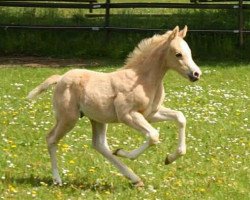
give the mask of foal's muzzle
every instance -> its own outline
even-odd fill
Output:
[[[190,81],[194,82],[200,79],[200,75],[201,75],[199,72],[195,71],[188,74],[188,76]]]

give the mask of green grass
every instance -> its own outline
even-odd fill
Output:
[[[250,164],[249,155],[249,132],[250,78],[250,65],[245,64],[223,63],[202,64],[203,76],[199,82],[191,83],[175,73],[168,74],[164,81],[166,92],[166,99],[164,103],[168,107],[182,111],[187,118],[187,155],[167,167],[163,164],[166,154],[174,150],[177,144],[177,129],[172,121],[153,125],[160,130],[160,136],[161,144],[148,150],[137,159],[133,161],[121,159],[127,164],[145,181],[145,188],[141,190],[135,189],[130,185],[128,180],[122,177],[115,168],[91,147],[91,128],[87,118],[81,119],[74,129],[61,141],[58,152],[59,164],[64,183],[63,187],[53,186],[51,179],[51,169],[45,141],[46,132],[51,128],[54,121],[51,105],[51,90],[42,95],[35,102],[30,102],[25,99],[28,92],[50,75],[67,71],[70,67],[60,68],[26,68],[21,66],[0,68],[0,132],[1,136],[0,145],[0,199],[120,199],[151,199],[240,199],[245,200],[249,199],[249,168]],[[120,148],[133,149],[143,142],[144,138],[138,133],[121,124],[110,124],[108,131],[108,140],[112,149]],[[94,68],[94,70],[107,72],[115,70],[117,65],[110,65]]]

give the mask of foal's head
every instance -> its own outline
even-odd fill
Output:
[[[201,74],[201,70],[199,68],[195,63],[192,58],[191,51],[188,45],[184,40],[185,37],[187,32],[187,26],[185,26],[183,30],[179,31],[179,27],[178,26],[173,29],[173,30],[169,36],[168,39],[166,62],[166,67],[172,69],[176,71],[186,78],[193,82],[199,80]]]

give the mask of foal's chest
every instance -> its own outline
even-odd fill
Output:
[[[138,112],[142,113],[145,117],[149,115],[153,112],[156,112],[159,108],[163,101],[164,97],[164,89],[162,85],[162,83],[159,87],[153,88],[142,87],[135,90],[135,102],[138,106]]]

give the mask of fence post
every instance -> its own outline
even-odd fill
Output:
[[[240,47],[242,47],[244,42],[243,35],[244,22],[243,15],[243,0],[239,0],[239,43]]]
[[[109,40],[109,36],[110,30],[109,31],[110,21],[110,0],[106,0],[106,3],[105,8],[106,6],[105,11],[105,22],[106,36],[107,40]]]

